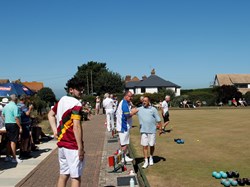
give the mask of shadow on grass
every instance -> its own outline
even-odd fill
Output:
[[[139,164],[143,163],[144,161],[144,157],[138,157],[140,158],[135,158],[135,162],[134,167],[136,174],[138,172],[138,168]],[[166,160],[166,158],[158,156],[153,156],[154,164],[156,164],[161,161],[165,162]]]

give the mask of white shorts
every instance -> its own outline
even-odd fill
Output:
[[[79,150],[73,150],[65,148],[61,147],[63,148],[58,148],[58,154],[60,170],[60,174],[66,175],[70,175],[71,178],[77,178],[81,176],[83,171],[85,160],[81,161],[79,160],[78,151]]]
[[[154,133],[149,133],[151,134],[146,133],[142,133],[141,136],[141,145],[144,146],[154,146],[156,142],[156,134]]]
[[[128,145],[130,142],[130,138],[129,129],[128,131],[123,133],[119,132],[119,137],[121,146]]]

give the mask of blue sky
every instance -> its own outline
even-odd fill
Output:
[[[0,0],[0,79],[5,78],[12,80],[21,79],[21,81],[42,81],[46,87],[50,87],[58,97],[64,94],[63,89],[66,83],[77,71],[77,67],[90,61],[106,63],[109,70],[119,73],[123,78],[127,75],[136,76],[140,78],[144,75],[149,76],[151,69],[155,68],[157,75],[178,85],[185,89],[209,87],[216,73],[250,73],[250,0],[171,0],[91,0],[87,1],[83,0]]]

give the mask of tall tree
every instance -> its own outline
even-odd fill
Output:
[[[53,104],[56,100],[55,94],[54,93],[51,88],[47,87],[45,87],[43,88],[37,92],[37,96],[43,101],[46,101],[44,102],[51,104],[49,105],[53,105]]]
[[[85,88],[84,87],[86,95],[87,94],[91,94],[95,93],[99,95],[103,94],[107,92],[113,93],[122,92],[124,88],[124,82],[121,76],[117,73],[115,73],[111,71],[106,67],[106,63],[100,63],[91,61],[86,64],[82,64],[81,66],[78,66],[78,70],[74,76],[84,80],[85,83],[86,81]]]

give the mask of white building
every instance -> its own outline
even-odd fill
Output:
[[[180,91],[181,87],[169,81],[167,81],[163,79],[156,75],[155,76],[155,72],[154,68],[151,72],[151,74],[149,77],[143,76],[141,81],[136,77],[135,76],[132,80],[131,77],[132,76],[126,76],[125,80],[126,82],[125,89],[130,91],[135,94],[153,93],[157,93],[161,90],[166,89],[164,90],[169,90],[167,89],[174,91],[174,92],[176,96],[180,96]]]

